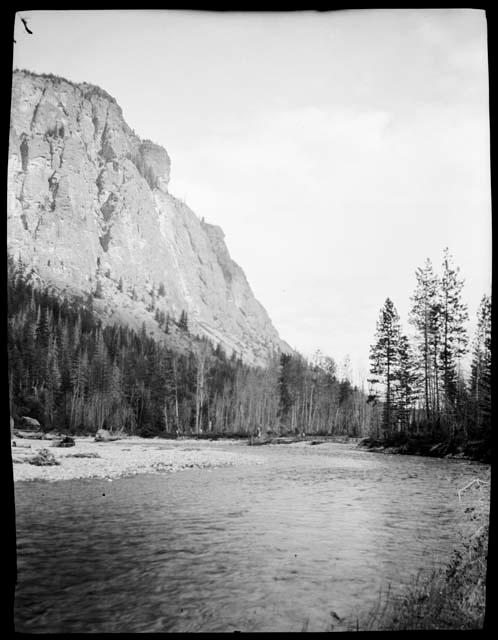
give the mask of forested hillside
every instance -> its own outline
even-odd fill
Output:
[[[336,378],[335,362],[329,357],[312,364],[298,355],[283,354],[276,356],[267,368],[250,367],[235,355],[227,356],[219,344],[215,349],[205,338],[190,336],[191,350],[187,353],[179,353],[167,348],[147,334],[145,327],[139,332],[123,326],[103,326],[92,312],[92,295],[85,299],[65,299],[55,292],[36,286],[24,264],[8,259],[8,336],[10,411],[15,420],[25,415],[38,419],[45,430],[59,430],[74,433],[93,433],[100,428],[146,436],[193,434],[219,434],[232,435],[303,433],[361,436],[366,434],[377,409],[367,404],[365,395],[348,380]],[[183,313],[180,318],[171,320],[165,331],[189,332],[187,315]]]
[[[93,297],[66,299],[34,282],[24,264],[8,259],[8,337],[10,412],[14,419],[25,415],[37,418],[45,429],[90,434],[101,428],[145,436],[190,434],[195,435],[315,434],[320,435],[370,436],[388,441],[401,437],[422,437],[428,442],[450,441],[460,445],[472,441],[491,442],[491,298],[484,295],[477,313],[477,330],[471,342],[463,324],[468,316],[460,295],[463,283],[446,252],[441,276],[436,275],[429,260],[417,273],[417,286],[413,296],[409,321],[415,331],[410,338],[403,332],[398,312],[389,297],[381,310],[371,351],[371,376],[368,396],[344,377],[338,378],[334,359],[322,356],[311,363],[298,354],[276,354],[266,368],[250,366],[234,354],[227,355],[219,344],[216,348],[207,339],[190,334],[187,313],[163,322],[164,331],[181,333],[191,348],[183,352],[168,348],[147,333],[145,326],[139,331],[120,325],[104,326],[92,310]],[[465,377],[461,360],[470,348],[472,356],[470,375]]]

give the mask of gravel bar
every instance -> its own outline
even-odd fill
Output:
[[[47,440],[15,439],[12,443],[12,453],[14,481],[26,481],[39,480],[54,481],[84,478],[103,478],[112,479],[144,473],[172,472],[195,468],[211,468],[250,464],[262,464],[264,459],[255,455],[238,451],[225,451],[216,447],[237,444],[232,441],[201,442],[197,440],[168,440],[131,438],[110,442],[96,442],[91,438],[75,438],[75,446],[64,448],[51,446],[51,442]],[[59,464],[47,466],[37,466],[28,462],[43,449],[47,449],[55,458]]]

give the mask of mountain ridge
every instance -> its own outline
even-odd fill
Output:
[[[221,227],[202,220],[184,203],[168,191],[171,161],[166,149],[147,139],[141,139],[128,125],[116,100],[100,87],[86,83],[75,83],[60,77],[17,69],[13,73],[8,172],[8,213],[7,228],[8,250],[32,268],[41,281],[73,295],[94,295],[103,322],[120,322],[139,328],[144,322],[148,331],[158,339],[166,339],[157,318],[169,313],[174,319],[187,312],[191,331],[221,344],[228,354],[233,350],[249,364],[264,364],[276,351],[291,352],[290,347],[279,336],[263,306],[257,301],[242,269],[230,256]]]

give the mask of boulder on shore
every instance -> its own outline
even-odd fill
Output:
[[[48,449],[40,449],[36,455],[32,458],[26,461],[30,464],[38,466],[48,466],[59,465],[60,463]]]
[[[22,416],[20,419],[20,427],[26,430],[37,431],[41,431],[41,426],[38,420],[35,419],[28,416]]]
[[[53,441],[51,446],[54,447],[70,447],[75,446],[75,442],[73,438],[69,436],[66,436],[62,438],[63,439]]]
[[[95,437],[95,441],[98,442],[106,442],[111,440],[111,436],[110,432],[105,429],[99,429],[96,433]]]

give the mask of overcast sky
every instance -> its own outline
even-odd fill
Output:
[[[18,18],[15,31],[14,66],[97,84],[117,99],[128,123],[141,138],[149,138],[165,147],[172,160],[170,192],[184,199],[198,215],[223,228],[232,258],[243,267],[254,293],[267,310],[282,338],[308,357],[317,349],[341,362],[349,354],[353,369],[368,369],[368,353],[379,311],[388,295],[394,302],[406,331],[409,300],[415,286],[415,270],[428,256],[438,268],[447,245],[466,282],[464,295],[473,319],[482,294],[489,292],[491,277],[491,218],[486,20],[483,10],[370,10],[321,13],[218,13],[162,11],[22,11],[34,35],[27,34]]]

